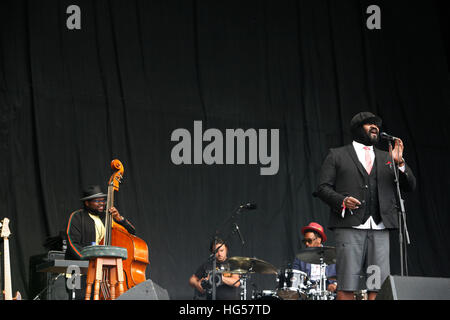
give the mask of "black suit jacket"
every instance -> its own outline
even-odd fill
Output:
[[[365,197],[368,186],[368,176],[364,168],[358,158],[352,143],[342,147],[330,150],[322,166],[320,176],[319,185],[316,193],[319,198],[329,205],[331,209],[331,213],[328,227],[331,229],[338,228],[346,228],[360,225],[365,222],[363,218],[366,208],[366,201]],[[378,149],[374,148],[376,167],[378,194],[380,213],[383,222],[386,228],[390,229],[394,229],[398,228],[398,215],[397,196],[394,172],[389,153]],[[410,168],[406,165],[405,173],[399,171],[399,175],[400,187],[402,191],[414,191],[416,184],[416,180]],[[343,199],[348,196],[352,196],[361,202],[359,209],[353,210],[352,216],[347,208],[343,219],[341,215]]]

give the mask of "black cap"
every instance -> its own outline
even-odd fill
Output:
[[[88,186],[83,192],[83,197],[79,200],[84,201],[98,198],[102,198],[107,197],[107,194],[104,194],[101,189],[100,186],[96,185],[90,185],[92,186]]]
[[[352,129],[354,129],[365,124],[370,123],[374,124],[380,127],[382,126],[382,122],[381,118],[377,116],[370,112],[360,112],[353,117],[350,123],[351,130]]]

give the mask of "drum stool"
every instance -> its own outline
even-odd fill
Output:
[[[85,247],[81,252],[84,259],[89,261],[87,276],[87,285],[86,289],[85,300],[90,300],[92,289],[92,285],[94,282],[94,293],[93,300],[99,300],[100,286],[103,276],[103,268],[107,268],[109,271],[109,275],[111,298],[113,300],[124,292],[124,282],[123,265],[122,260],[127,260],[127,252],[126,248],[112,246],[94,245]],[[118,283],[118,295],[116,296],[115,288]]]

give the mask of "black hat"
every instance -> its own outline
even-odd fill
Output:
[[[83,196],[80,200],[82,201],[89,200],[97,198],[102,198],[107,197],[107,194],[104,194],[101,189],[100,186],[96,185],[90,185],[92,186],[88,186],[83,192]]]
[[[356,128],[365,124],[370,123],[377,125],[379,127],[381,127],[382,123],[382,119],[379,117],[370,112],[360,112],[353,117],[350,123],[350,126],[352,130]]]

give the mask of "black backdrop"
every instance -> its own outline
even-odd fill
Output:
[[[449,114],[448,11],[441,3],[430,1],[210,1],[206,0],[112,1],[36,1],[0,1],[0,29],[1,187],[0,216],[11,218],[11,259],[14,288],[28,298],[29,260],[31,256],[45,252],[44,240],[65,229],[69,214],[80,206],[79,198],[82,187],[88,184],[105,185],[111,173],[108,163],[116,157],[125,165],[125,181],[116,197],[119,210],[137,226],[139,236],[148,243],[150,252],[149,278],[168,290],[173,299],[191,299],[193,291],[188,285],[188,278],[208,255],[208,244],[212,234],[238,205],[251,201],[257,203],[258,209],[241,216],[237,221],[246,242],[242,248],[236,234],[231,237],[231,255],[254,256],[280,267],[291,261],[298,250],[300,228],[312,220],[327,225],[329,208],[311,195],[316,186],[320,165],[328,149],[349,142],[348,123],[358,111],[369,110],[383,117],[385,131],[403,138],[406,146],[405,157],[417,176],[419,188],[407,198],[408,225],[412,242],[408,249],[409,275],[450,277],[450,249],[448,197],[450,175],[448,118]],[[260,176],[259,165],[174,165],[171,161],[171,133],[177,128],[193,129],[193,120],[202,120],[204,128],[276,128],[280,130],[280,168],[275,176]],[[373,3],[381,7],[381,30],[368,30],[366,8]],[[81,30],[68,30],[66,9],[71,3],[81,7]],[[399,274],[398,240],[392,233],[392,273]],[[272,276],[255,276],[256,284],[266,289],[274,283]],[[333,233],[329,231],[329,245],[333,245]],[[226,235],[228,226],[220,230]]]

